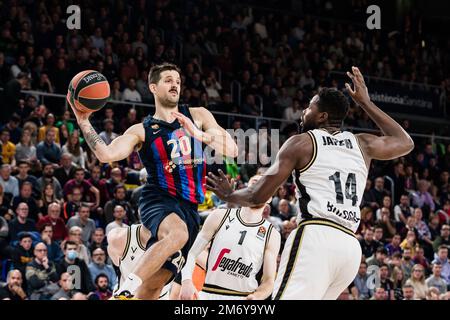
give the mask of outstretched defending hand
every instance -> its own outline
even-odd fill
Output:
[[[223,172],[223,171],[219,169],[218,172],[219,172],[219,176],[214,175],[211,171],[208,173],[208,177],[206,177],[207,182],[206,186],[207,190],[209,190],[213,192],[222,200],[227,201],[228,196],[234,191],[233,184],[234,186],[234,182],[232,179],[231,183]]]
[[[369,96],[367,87],[366,87],[363,75],[357,67],[352,67],[353,73],[347,71],[347,75],[351,78],[354,87],[353,91],[349,83],[344,83],[350,95],[356,104],[363,106],[367,105],[370,101],[370,96]]]
[[[66,97],[68,103],[70,106],[79,124],[84,121],[87,121],[92,113],[93,112],[81,112],[77,109],[74,106],[71,101],[71,94],[69,90]]]

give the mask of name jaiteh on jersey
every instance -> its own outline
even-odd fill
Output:
[[[306,166],[299,170],[294,170],[293,176],[297,189],[296,194],[301,214],[298,215],[297,221],[299,224],[302,220],[316,217],[333,221],[355,232],[359,226],[360,218],[359,206],[361,202],[366,183],[368,172],[367,166],[356,136],[346,131],[332,134],[322,129],[307,131],[313,143],[313,157]]]

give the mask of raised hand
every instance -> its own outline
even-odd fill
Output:
[[[366,87],[363,75],[357,67],[352,67],[352,73],[347,71],[347,74],[350,78],[352,80],[354,89],[352,89],[349,83],[344,83],[350,95],[356,104],[364,106],[370,102],[370,98],[367,87]]]
[[[227,201],[227,197],[234,191],[233,184],[233,182],[228,181],[228,179],[221,169],[218,170],[219,176],[214,175],[213,173],[209,172],[208,177],[206,177],[207,183],[206,188],[211,191],[215,193],[221,200]]]

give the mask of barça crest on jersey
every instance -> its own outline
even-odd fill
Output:
[[[257,235],[259,237],[264,238],[266,234],[266,228],[264,226],[260,226],[262,227],[259,227]]]

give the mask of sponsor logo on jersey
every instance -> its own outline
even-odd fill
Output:
[[[164,168],[166,168],[164,169],[170,173],[176,168],[176,164],[174,163],[172,162],[174,161],[169,161],[165,166]]]
[[[267,231],[265,227],[264,226],[260,226],[258,230],[257,237],[262,238],[264,238],[266,234],[266,230]]]
[[[181,169],[185,169],[197,167],[198,165],[203,163],[203,159],[201,158],[198,158],[194,159],[180,159],[166,162],[164,169],[170,173],[174,171],[173,170],[177,168],[177,166]]]
[[[229,276],[230,275],[241,278],[245,277],[249,278],[253,269],[253,263],[250,263],[250,265],[246,265],[246,264],[242,262],[242,257],[240,257],[236,260],[228,258],[224,256],[232,251],[226,247],[220,251],[218,258],[215,263],[212,269],[213,272],[217,270],[222,272],[226,272]]]

